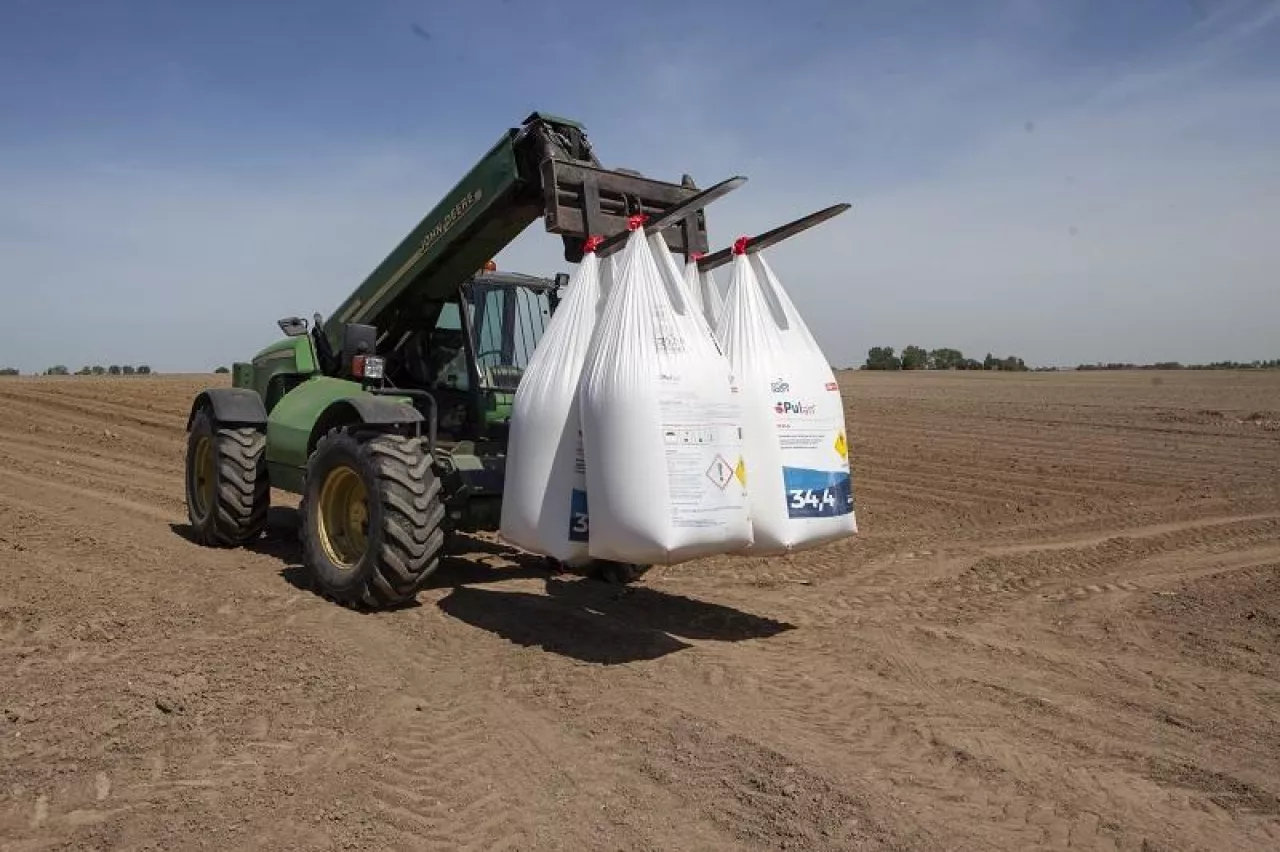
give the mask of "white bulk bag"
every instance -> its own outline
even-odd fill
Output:
[[[599,271],[598,280],[600,307],[607,300],[612,287],[618,276],[618,253],[614,252],[604,261],[599,263]]]
[[[740,432],[741,403],[730,379],[728,363],[702,328],[677,278],[669,285],[635,220],[617,267],[617,278],[602,309],[581,376],[579,398],[590,509],[589,553],[594,558],[637,564],[673,564],[711,554],[731,552],[750,545],[751,537]]]
[[[709,327],[714,332],[718,330],[723,310],[723,301],[711,271],[699,272],[697,265],[698,257],[693,257],[686,263],[684,276],[687,290],[693,294],[693,301],[702,312]]]
[[[499,535],[504,540],[523,549],[551,557],[573,567],[588,563],[586,498],[577,392],[580,374],[600,309],[601,263],[590,245],[569,283],[568,292],[553,315],[535,349],[517,388],[512,407]]]
[[[753,544],[743,552],[749,555],[776,555],[813,548],[857,533],[843,403],[833,372],[796,309],[761,254],[746,255],[741,242],[736,245],[731,279],[719,332],[720,342],[742,392],[744,407],[743,433],[749,477]]]
[[[655,233],[648,237],[649,246],[661,274],[668,289],[689,304],[689,309],[684,319],[695,326],[712,340],[718,354],[721,354],[713,326],[709,325],[702,309],[701,295],[696,288],[690,290],[687,285],[687,279],[680,271],[676,263],[674,253],[670,250],[661,234]],[[723,367],[728,371],[727,361]]]

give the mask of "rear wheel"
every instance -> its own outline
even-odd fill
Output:
[[[233,428],[219,425],[208,408],[197,411],[188,436],[186,463],[186,499],[189,519],[196,540],[203,545],[229,547],[241,545],[259,536],[266,527],[270,496],[265,456],[266,436],[261,430],[250,427]]]
[[[352,606],[383,608],[411,600],[421,584],[437,567],[445,538],[440,526],[446,513],[439,497],[441,489],[423,439],[381,434],[362,441],[346,431],[334,430],[321,439],[309,461],[300,510],[304,558],[321,593],[334,600]]]

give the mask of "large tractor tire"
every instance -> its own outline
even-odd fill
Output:
[[[353,607],[380,609],[412,600],[421,583],[437,569],[445,537],[441,525],[446,513],[440,499],[441,485],[434,473],[425,440],[394,435],[380,435],[361,441],[345,430],[333,430],[321,439],[308,463],[306,483],[300,505],[303,557],[320,592],[332,600]]]
[[[232,428],[218,424],[209,408],[202,408],[195,415],[188,437],[186,463],[186,499],[189,519],[195,540],[205,546],[234,547],[242,545],[259,536],[266,527],[270,498],[270,491],[265,458],[266,436],[261,429],[250,427]]]

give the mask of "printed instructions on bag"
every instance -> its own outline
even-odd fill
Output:
[[[739,424],[734,406],[709,402],[669,381],[660,384],[659,397],[668,478],[672,526],[679,528],[711,528],[734,522],[742,507],[745,468],[740,451]]]

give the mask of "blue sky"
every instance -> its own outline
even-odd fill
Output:
[[[160,371],[202,371],[249,355],[278,336],[277,317],[331,311],[505,129],[537,109],[581,119],[604,162],[674,179],[687,170],[704,185],[739,172],[750,182],[708,211],[717,246],[840,200],[853,204],[851,212],[772,251],[771,261],[834,364],[857,364],[872,345],[956,346],[971,355],[1015,353],[1033,364],[1280,357],[1280,144],[1280,3],[1255,0],[824,0],[591,4],[527,0],[172,3],[167,0],[2,0],[0,12],[0,364],[34,372],[52,364],[148,363]],[[497,259],[502,267],[548,274],[563,270],[558,241],[536,223]]]

